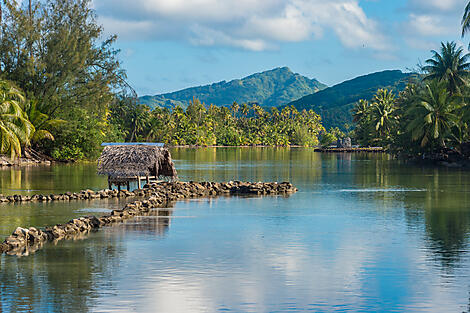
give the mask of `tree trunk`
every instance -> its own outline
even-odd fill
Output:
[[[32,0],[29,0],[29,15],[30,27],[32,31]],[[29,45],[30,60],[31,58],[32,60],[33,55],[32,46],[32,40]]]

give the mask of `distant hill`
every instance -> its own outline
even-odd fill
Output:
[[[404,73],[399,70],[387,70],[358,77],[344,82],[307,96],[301,98],[288,104],[295,106],[298,110],[307,109],[312,109],[322,117],[323,124],[325,128],[336,127],[344,128],[345,123],[352,124],[352,117],[351,110],[356,102],[361,99],[370,100],[379,88],[389,88],[393,90],[397,93],[403,90],[413,74],[408,73]]]
[[[287,67],[282,67],[260,73],[257,73],[241,79],[236,79],[228,82],[224,81],[208,85],[189,88],[179,91],[152,96],[146,96],[140,97],[140,102],[153,108],[157,106],[164,107],[172,107],[178,104],[184,107],[188,105],[190,100],[194,97],[207,104],[213,104],[219,106],[230,105],[235,101],[239,103],[257,103],[261,106],[266,107],[281,106],[307,95],[314,93],[327,87],[315,79],[310,79],[304,76],[294,73]]]

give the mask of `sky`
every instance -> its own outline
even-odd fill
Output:
[[[456,41],[466,49],[470,40],[470,35],[462,39],[460,23],[467,0],[132,0],[91,0],[98,17],[98,22],[103,25],[106,36],[116,34],[118,39],[115,47],[121,50],[120,57],[130,83],[140,95],[153,95],[245,76],[278,67],[287,66],[293,71],[331,86],[348,79],[373,72],[389,69],[411,70],[431,56],[430,50],[438,49],[441,41]]]

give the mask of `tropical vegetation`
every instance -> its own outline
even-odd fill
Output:
[[[185,98],[181,106],[176,100],[170,108],[150,107],[140,103],[137,95],[126,81],[125,71],[121,68],[118,56],[119,51],[113,48],[116,36],[104,37],[103,29],[98,23],[90,0],[61,0],[31,1],[4,0],[0,5],[0,152],[13,158],[37,151],[58,159],[95,159],[100,151],[100,144],[104,141],[156,141],[180,145],[293,145],[312,146],[318,144],[320,133],[324,131],[319,116],[310,110],[298,111],[289,107],[279,110],[274,108],[268,111],[260,105],[265,104],[279,105],[327,87],[317,81],[292,73],[287,67],[252,75],[244,79],[195,88],[211,90],[205,93],[215,96],[219,107],[207,105],[195,98]],[[261,103],[222,105],[232,102],[237,94],[257,99]],[[187,97],[192,90],[185,90],[181,96]]]
[[[280,111],[276,108],[267,111],[258,105],[239,104],[235,102],[230,106],[219,107],[214,105],[206,105],[195,97],[186,109],[178,105],[172,109],[156,107],[153,111],[144,105],[127,101],[123,110],[121,106],[113,110],[111,117],[113,123],[123,125],[121,132],[126,135],[126,140],[153,141],[167,143],[173,145],[196,145],[200,146],[223,145],[231,146],[236,145],[258,145],[281,146],[293,145],[314,146],[319,143],[319,136],[324,131],[320,116],[314,112],[305,110],[299,112],[294,108],[286,107]]]
[[[378,89],[387,89],[396,93],[403,91],[414,75],[410,73],[404,73],[399,70],[387,70],[354,78],[304,97],[301,98],[288,104],[288,106],[293,106],[300,110],[306,109],[313,110],[319,114],[322,118],[323,123],[326,128],[338,127],[343,131],[348,131],[347,126],[353,124],[353,118],[351,114],[351,110],[356,102],[362,99],[371,99]]]
[[[461,153],[470,140],[470,90],[469,86],[470,56],[454,42],[442,43],[440,50],[434,50],[419,74],[385,71],[356,78],[329,88],[318,82],[293,73],[286,67],[252,75],[242,79],[193,88],[149,98],[139,98],[129,85],[118,58],[119,51],[114,48],[116,36],[105,37],[92,8],[92,0],[34,0],[28,1],[4,0],[0,5],[0,153],[14,158],[32,151],[39,151],[58,159],[94,159],[99,154],[101,141],[156,141],[176,145],[274,145],[327,146],[349,134],[360,145],[386,147],[390,150],[419,156],[450,151]],[[466,7],[462,21],[462,36],[470,30],[470,3]],[[154,101],[152,106],[144,105],[150,101]]]
[[[91,8],[91,0],[67,0],[27,1],[5,0],[0,3],[1,18],[0,23],[0,81],[2,97],[1,110],[1,153],[9,154],[13,157],[22,155],[25,151],[33,148],[62,159],[81,158],[95,158],[99,152],[100,143],[106,139],[123,139],[108,122],[109,107],[116,99],[116,92],[126,89],[125,76],[117,58],[118,51],[112,47],[116,37],[112,36],[103,40],[103,29],[97,24],[94,12]]]
[[[461,153],[463,145],[470,140],[470,134],[468,126],[470,122],[469,107],[467,103],[469,96],[469,73],[470,66],[468,61],[470,54],[465,54],[462,47],[458,47],[454,42],[441,43],[440,51],[432,51],[432,57],[428,59],[422,69],[422,73],[401,92],[396,94],[386,89],[379,89],[371,101],[362,100],[356,103],[352,111],[356,126],[353,132],[354,136],[358,143],[365,145],[383,146],[393,151],[404,153],[414,156],[428,156],[445,152]]]

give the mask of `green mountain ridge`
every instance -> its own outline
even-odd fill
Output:
[[[291,102],[286,105],[295,107],[299,110],[308,109],[312,109],[322,117],[323,125],[328,129],[331,127],[338,127],[344,130],[344,124],[352,124],[352,117],[351,110],[356,102],[362,99],[370,100],[379,88],[389,88],[396,94],[403,90],[414,75],[413,73],[404,73],[399,70],[387,70],[361,76],[341,83]]]
[[[224,81],[202,86],[187,88],[179,91],[152,96],[144,96],[139,98],[140,103],[145,104],[153,108],[157,106],[164,107],[172,107],[179,105],[186,107],[194,97],[207,104],[213,104],[219,106],[231,105],[234,101],[241,103],[256,103],[264,107],[276,107],[281,106],[307,95],[314,93],[326,88],[327,86],[314,79],[310,79],[297,73],[293,73],[288,67],[282,67],[259,73],[256,73],[241,79],[232,80],[228,82]]]

